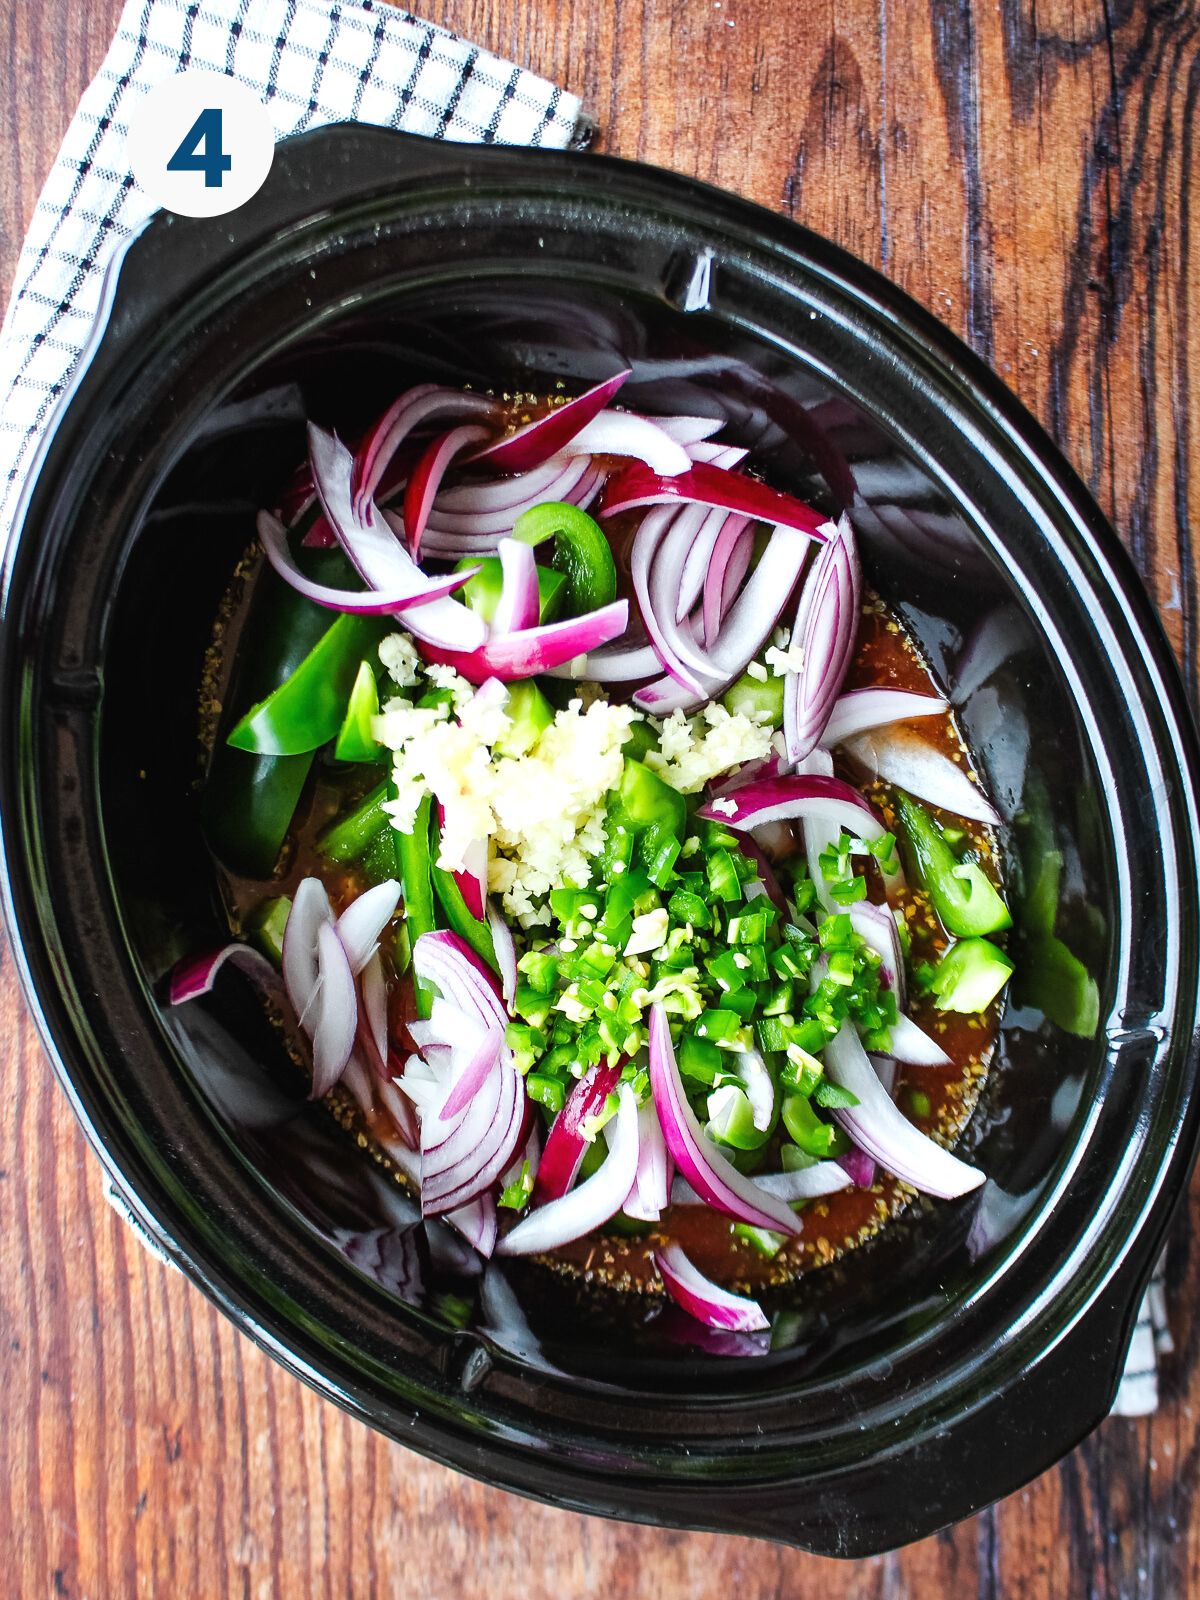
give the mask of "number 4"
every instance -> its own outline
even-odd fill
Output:
[[[222,111],[218,108],[209,108],[202,111],[167,164],[167,171],[204,172],[205,188],[220,188],[223,183],[223,174],[231,170],[233,159],[222,150]]]

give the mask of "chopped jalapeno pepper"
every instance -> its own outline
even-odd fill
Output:
[[[337,760],[352,762],[377,762],[384,752],[372,732],[373,720],[380,708],[376,678],[370,663],[364,659],[360,665],[351,690],[345,716],[337,736],[334,753]]]
[[[958,941],[938,962],[928,983],[940,1009],[964,1013],[983,1012],[1009,980],[1013,970],[1013,963],[1006,954],[985,938],[966,938]]]
[[[403,888],[403,913],[410,940],[413,945],[422,934],[435,930],[437,926],[431,879],[430,826],[432,795],[425,795],[418,807],[412,831],[408,834],[395,829],[394,845],[397,871]],[[418,1014],[423,1018],[428,1018],[434,990],[418,977],[414,968],[414,990]],[[394,791],[389,783],[388,790],[394,796]]]

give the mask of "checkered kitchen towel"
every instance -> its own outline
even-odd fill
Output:
[[[263,94],[280,137],[333,121],[354,119],[451,140],[565,147],[585,141],[590,128],[574,95],[378,0],[128,0],[114,41],[99,74],[83,97],[36,208],[18,265],[13,296],[0,335],[0,554],[57,407],[69,393],[105,292],[107,264],[147,221],[152,209],[127,172],[123,146],[131,114],[150,87],[188,66],[229,73]],[[1170,1348],[1160,1279],[1156,1281],[1141,1312],[1116,1410],[1129,1416],[1150,1412],[1157,1406],[1157,1355]]]
[[[127,0],[113,43],[98,75],[84,94],[40,197],[16,272],[14,292],[0,335],[0,553],[12,528],[21,490],[56,406],[68,389],[100,302],[105,264],[144,224],[154,208],[129,176],[124,149],[130,118],[147,92],[164,79],[189,67],[229,73],[263,95],[280,137],[335,121],[356,120],[455,141],[566,147],[587,137],[577,98],[519,67],[379,0]]]

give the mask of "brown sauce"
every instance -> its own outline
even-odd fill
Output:
[[[704,1206],[670,1207],[651,1232],[641,1236],[595,1235],[562,1248],[546,1261],[560,1271],[635,1292],[660,1292],[661,1284],[652,1260],[653,1249],[670,1240],[680,1244],[701,1272],[728,1287],[755,1292],[835,1260],[874,1235],[912,1200],[915,1191],[882,1171],[869,1189],[848,1189],[807,1204],[799,1214],[800,1230],[770,1259],[733,1233],[733,1221]],[[898,1066],[895,1095],[911,1121],[943,1144],[952,1145],[968,1121],[984,1084],[997,1033],[998,1006],[980,1018],[939,1011],[918,995],[910,995],[909,1012],[918,1025],[933,1035],[952,1060],[948,1067]],[[265,882],[221,874],[221,887],[232,930],[238,934],[261,901],[292,891],[304,875],[320,875],[339,910],[367,886],[354,868],[334,866],[317,854],[315,841],[338,814],[379,780],[355,770],[348,776],[317,766],[274,878]],[[920,693],[937,692],[931,674],[905,630],[876,597],[864,604],[857,650],[845,687],[888,686]],[[323,1102],[362,1152],[372,1155],[403,1185],[408,1182],[385,1150],[400,1137],[388,1112],[377,1104],[366,1115],[341,1085]],[[900,898],[912,941],[911,961],[933,960],[948,944],[925,894],[910,887]],[[951,713],[920,721],[921,734],[970,772],[971,758]],[[895,821],[890,790],[842,761],[837,769],[871,799],[889,826]],[[206,683],[216,691],[223,680],[233,629],[226,611],[217,625]],[[397,1069],[409,1049],[402,1028],[411,997],[403,977],[394,984],[391,1016]],[[968,830],[972,845],[999,883],[1000,870],[989,830],[956,817],[946,819]],[[252,580],[244,570],[235,586],[239,599]],[[202,730],[211,740],[212,716],[202,712]]]

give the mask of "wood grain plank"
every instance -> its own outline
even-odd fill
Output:
[[[1179,1228],[1170,1268],[1176,1352],[1164,1371],[1167,1404],[1148,1422],[1109,1421],[1057,1470],[961,1527],[890,1556],[849,1567],[742,1540],[615,1525],[524,1503],[420,1460],[326,1406],[234,1332],[193,1288],[146,1256],[102,1202],[98,1170],[56,1089],[20,998],[9,951],[0,954],[0,1332],[9,1356],[0,1397],[0,1542],[21,1596],[315,1595],[527,1596],[690,1597],[800,1595],[891,1600],[973,1592],[981,1597],[1176,1596],[1200,1592],[1200,1263],[1191,1245],[1200,1197]],[[1200,7],[1146,0],[664,0],[603,0],[436,0],[424,13],[576,88],[602,123],[601,147],[723,184],[822,231],[884,270],[983,353],[1052,431],[1119,527],[1154,591],[1193,687],[1198,659],[1194,532],[1200,513],[1200,387],[1197,106],[1200,101]],[[7,284],[41,182],[79,94],[99,65],[119,12],[119,1],[1,0],[0,283]]]

